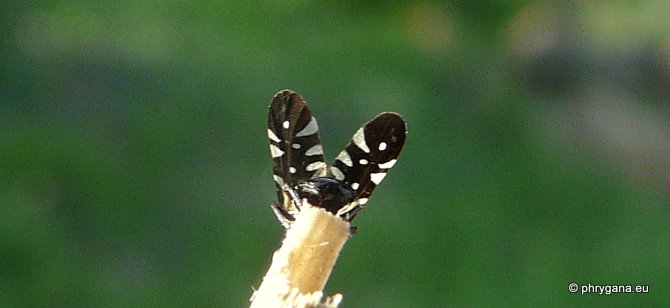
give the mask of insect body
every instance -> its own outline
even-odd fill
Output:
[[[381,183],[389,169],[393,167],[404,144],[406,133],[405,121],[397,113],[385,112],[380,114],[357,130],[349,144],[339,154],[331,166],[327,165],[324,160],[322,147],[318,134],[318,124],[303,98],[298,94],[290,90],[283,90],[274,95],[269,109],[267,134],[270,140],[270,150],[273,161],[273,176],[276,186],[279,203],[272,204],[273,210],[284,227],[288,228],[294,220],[304,202],[323,208],[347,221],[351,221],[366,203],[373,190]]]

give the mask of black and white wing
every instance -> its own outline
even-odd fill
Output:
[[[367,201],[372,192],[382,181],[386,175],[387,171],[393,167],[404,144],[406,135],[406,123],[399,114],[385,111],[364,125],[356,132],[348,145],[336,158],[330,170],[333,177],[347,185],[354,191],[352,202],[339,209],[337,215],[348,221],[352,220],[361,208]]]
[[[312,115],[304,99],[298,94],[290,90],[282,90],[275,94],[269,107],[267,132],[270,143],[270,150],[273,161],[273,176],[276,186],[277,194],[279,203],[272,206],[282,224],[287,227],[299,210],[299,203],[293,189],[299,182],[325,173],[327,165],[324,161],[323,150],[318,134],[318,125],[316,120]]]

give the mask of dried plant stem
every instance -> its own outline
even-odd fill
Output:
[[[324,288],[341,250],[350,235],[350,224],[338,217],[320,208],[308,206],[302,208],[295,221],[287,231],[286,236],[279,250],[274,253],[271,265],[263,280],[259,289],[255,291],[251,299],[251,307],[337,307],[342,300],[342,296],[338,294],[328,298],[322,299]]]

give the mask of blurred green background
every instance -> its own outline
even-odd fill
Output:
[[[269,207],[275,198],[266,130],[267,107],[274,92],[288,87],[302,94],[318,117],[328,160],[333,159],[360,125],[382,111],[399,111],[408,123],[409,136],[399,162],[355,221],[360,231],[345,247],[326,291],[344,293],[344,307],[418,307],[492,305],[670,304],[670,208],[670,3],[666,1],[562,1],[427,2],[413,1],[222,1],[2,1],[0,26],[0,306],[116,307],[245,306],[254,286],[258,286],[284,233]],[[567,291],[570,282],[597,285],[649,285],[649,294],[576,295]]]

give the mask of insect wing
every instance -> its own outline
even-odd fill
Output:
[[[267,132],[270,143],[270,150],[273,161],[273,177],[275,182],[280,208],[274,210],[282,211],[281,215],[287,218],[298,213],[298,208],[289,192],[294,188],[299,181],[311,178],[315,173],[324,171],[326,166],[323,156],[323,149],[318,134],[318,125],[316,121],[303,98],[298,94],[289,90],[281,90],[273,97],[268,114],[268,128]]]
[[[354,135],[351,141],[346,147],[336,158],[330,170],[333,176],[351,187],[354,191],[354,197],[352,202],[339,210],[337,214],[350,221],[367,201],[373,190],[379,185],[386,175],[388,170],[393,167],[404,144],[406,133],[406,123],[397,113],[385,112],[379,115],[361,127]]]

